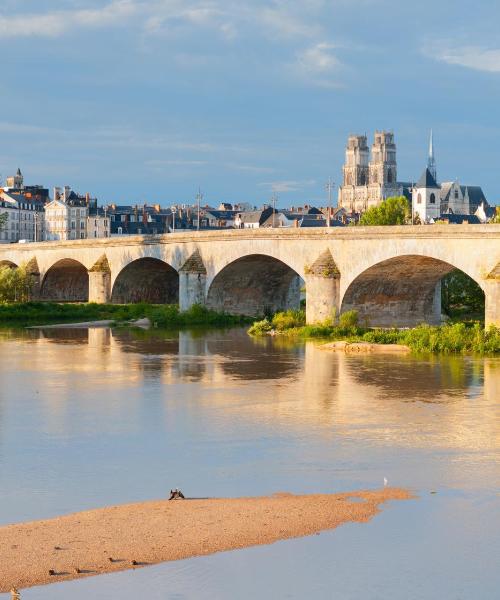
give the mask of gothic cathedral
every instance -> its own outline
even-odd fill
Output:
[[[349,135],[346,151],[346,160],[343,170],[343,184],[339,188],[338,206],[343,207],[346,211],[360,213],[373,206],[377,206],[385,199],[392,196],[400,196],[403,192],[403,185],[397,182],[397,172],[396,149],[393,132],[376,131],[371,151],[371,161],[366,135]]]

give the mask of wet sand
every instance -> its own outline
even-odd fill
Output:
[[[363,342],[354,342],[338,341],[335,342],[324,344],[320,346],[321,349],[344,352],[347,353],[372,353],[381,354],[385,353],[406,354],[411,354],[411,348],[405,345],[399,344],[383,344]]]
[[[396,488],[386,488],[381,490],[325,495],[302,495],[278,494],[274,496],[228,499],[163,500],[116,506],[76,513],[47,520],[10,525],[0,528],[0,592],[7,592],[14,586],[20,589],[33,586],[145,566],[152,564],[275,542],[279,540],[310,535],[350,522],[367,522],[380,511],[380,505],[389,500],[404,500],[412,497],[408,491]]]

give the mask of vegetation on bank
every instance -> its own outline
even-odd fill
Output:
[[[214,326],[221,327],[248,324],[251,320],[245,317],[235,316],[210,310],[197,304],[186,311],[181,311],[177,305],[154,305],[145,303],[121,305],[115,304],[75,303],[35,302],[20,302],[6,303],[0,303],[0,323],[20,325],[35,325],[106,320],[112,320],[118,325],[144,318],[148,318],[154,327],[163,328],[171,328],[193,326]]]
[[[286,336],[307,339],[311,338],[340,341],[377,343],[375,344],[399,344],[408,346],[415,352],[474,354],[493,354],[500,353],[500,329],[492,326],[486,330],[480,322],[463,323],[452,323],[439,326],[431,326],[423,324],[411,329],[391,329],[363,327],[359,325],[357,311],[350,311],[340,315],[338,320],[333,318],[321,324],[313,325],[305,325],[305,312],[301,310],[276,313],[271,319],[265,319],[254,323],[248,331],[250,335],[257,336],[267,335],[272,332]]]

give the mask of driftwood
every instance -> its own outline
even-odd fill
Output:
[[[169,500],[171,500],[184,499],[185,497],[181,490],[177,488],[174,490],[170,490],[170,495]]]

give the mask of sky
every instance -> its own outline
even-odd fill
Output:
[[[261,206],[277,193],[279,205],[326,204],[325,184],[329,177],[339,185],[347,137],[351,133],[367,133],[370,144],[376,129],[394,130],[398,151],[398,178],[402,181],[417,181],[425,167],[430,129],[434,130],[438,177],[440,181],[459,179],[462,184],[482,185],[490,204],[500,203],[499,159],[500,141],[500,7],[498,0],[418,0],[252,0],[0,0],[0,173],[4,179],[21,167],[27,184],[68,185],[80,193],[89,192],[103,203],[192,203],[200,187],[206,204],[241,201]]]

